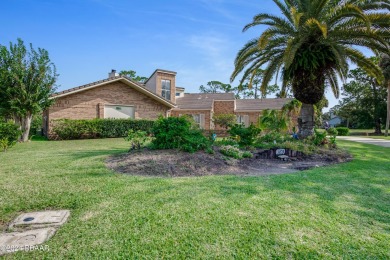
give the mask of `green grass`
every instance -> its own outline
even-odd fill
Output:
[[[217,176],[193,178],[159,178],[118,175],[105,168],[104,159],[110,154],[119,154],[127,149],[127,143],[122,139],[106,139],[56,142],[35,141],[17,145],[6,153],[0,153],[0,224],[4,229],[6,224],[22,212],[50,209],[71,209],[71,218],[48,243],[50,251],[19,252],[7,257],[22,258],[56,258],[60,259],[119,258],[123,259],[136,258],[242,258],[338,258],[382,259],[390,258],[390,172],[389,148],[349,142],[340,142],[343,146],[352,151],[356,159],[350,163],[286,175],[258,177]]]
[[[375,139],[381,139],[390,140],[390,136],[385,137],[387,136],[362,136],[360,137],[365,137]]]

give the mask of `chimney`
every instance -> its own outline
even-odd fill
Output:
[[[109,78],[113,78],[114,77],[119,76],[119,74],[115,72],[117,71],[113,69],[112,69],[110,73],[108,75]]]

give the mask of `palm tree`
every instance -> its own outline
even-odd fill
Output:
[[[383,54],[381,58],[380,64],[379,64],[383,71],[384,76],[386,81],[387,81],[387,117],[386,124],[385,135],[388,136],[389,125],[390,121],[390,56],[386,54]]]
[[[280,17],[265,13],[258,14],[254,17],[252,22],[245,26],[243,31],[258,25],[267,25],[268,27],[259,37],[250,41],[238,52],[235,62],[235,69],[231,77],[232,81],[243,71],[242,80],[246,79],[258,69],[265,66],[261,89],[265,89],[274,76],[282,75],[283,83],[282,91],[290,84],[294,97],[303,103],[298,121],[299,131],[299,136],[303,138],[313,134],[314,124],[314,112],[313,105],[321,100],[327,87],[331,89],[335,96],[339,96],[338,76],[345,81],[349,67],[348,62],[355,63],[370,74],[380,79],[384,78],[380,68],[355,47],[362,46],[377,51],[386,52],[390,33],[388,29],[390,18],[388,11],[390,7],[390,0],[309,0],[273,0],[284,16]]]

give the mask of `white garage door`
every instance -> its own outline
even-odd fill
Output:
[[[104,108],[104,118],[126,119],[130,118],[133,119],[134,119],[135,115],[135,110],[134,106],[118,105],[105,105]]]

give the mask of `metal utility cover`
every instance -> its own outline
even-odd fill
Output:
[[[71,212],[67,210],[60,210],[58,211],[44,211],[40,212],[24,213],[20,215],[10,224],[9,228],[12,230],[19,230],[32,229],[49,227],[56,226],[60,226],[64,224],[67,220]]]
[[[29,230],[24,232],[17,232],[0,234],[0,256],[5,254],[23,250],[29,251],[32,246],[34,246],[42,244],[52,237],[56,233],[56,229],[52,227],[48,228],[40,229],[33,230]]]

